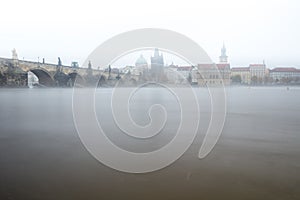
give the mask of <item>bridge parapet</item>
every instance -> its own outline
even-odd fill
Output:
[[[16,62],[17,64],[18,65],[13,67],[18,67],[22,69],[22,70],[26,72],[32,70],[32,69],[41,68],[45,70],[50,73],[52,71],[57,71],[58,64],[47,63],[43,63],[31,61],[23,60],[16,60],[8,58],[0,58],[0,66],[13,66],[15,63]],[[82,67],[75,68],[71,66],[63,65],[61,65],[61,68],[63,72],[67,74],[75,72],[79,73],[81,76],[85,76],[87,73],[87,69],[89,68],[80,68]],[[101,74],[102,70],[92,69],[92,71],[94,75],[98,75]]]
[[[135,82],[139,80],[139,76],[124,74],[111,71],[110,75],[109,72],[97,69],[90,68],[75,67],[67,66],[63,65],[59,66],[55,64],[47,63],[43,63],[31,61],[14,59],[4,58],[0,58],[0,70],[1,74],[8,69],[11,68],[17,69],[25,73],[30,71],[36,75],[39,79],[40,83],[46,86],[73,86],[76,79],[79,79],[82,86],[95,85],[93,84],[97,82],[101,82],[104,84],[111,85],[121,78],[121,82],[131,81],[135,81]]]

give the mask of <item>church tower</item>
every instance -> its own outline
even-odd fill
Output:
[[[221,50],[221,56],[219,58],[219,62],[222,63],[228,63],[228,56],[226,54],[226,50],[225,45],[223,42],[223,46]]]
[[[159,50],[156,48],[154,52],[154,56],[152,57],[151,58],[151,72],[152,76],[156,79],[155,80],[159,81],[163,75],[164,73],[164,66],[163,53],[159,54]]]

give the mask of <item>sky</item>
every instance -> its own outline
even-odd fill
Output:
[[[183,1],[167,0],[153,0],[149,1],[133,0],[125,0],[95,1],[89,0],[81,1],[43,0],[15,0],[1,2],[0,23],[0,57],[11,57],[11,50],[16,47],[19,59],[31,60],[36,61],[45,57],[45,62],[56,63],[57,57],[61,57],[63,64],[68,65],[73,61],[78,61],[81,65],[91,52],[104,41],[120,33],[140,28],[162,28],[172,30],[185,35],[195,41],[206,51],[213,61],[218,62],[221,46],[225,43],[231,66],[247,66],[251,63],[262,63],[264,59],[269,68],[280,66],[294,66],[300,69],[300,3],[296,0],[228,0],[224,1],[214,0]],[[124,64],[132,65],[135,58],[124,60]],[[167,63],[172,61],[167,59]]]

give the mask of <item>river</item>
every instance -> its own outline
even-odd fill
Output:
[[[72,105],[72,89],[4,89],[0,89],[0,199],[63,199],[195,199],[262,199],[267,200],[300,199],[300,88],[292,87],[288,90],[284,87],[232,87],[226,88],[227,110],[226,121],[220,138],[212,152],[205,159],[197,159],[198,152],[210,119],[210,109],[206,101],[199,100],[201,111],[201,119],[198,134],[194,142],[181,158],[166,168],[149,173],[141,174],[132,174],[117,171],[106,166],[98,161],[86,150],[77,133],[73,118]],[[96,103],[95,107],[98,118],[109,138],[119,146],[130,151],[141,152],[146,152],[161,148],[173,138],[180,120],[180,109],[171,93],[159,88],[147,88],[133,99],[133,103],[130,108],[133,120],[142,125],[148,124],[149,120],[147,113],[149,106],[156,103],[163,104],[170,115],[162,133],[148,140],[137,140],[133,142],[118,129],[111,114],[110,101],[112,89],[108,88],[98,88],[96,92]],[[207,91],[203,89],[194,89],[199,97],[207,97]]]

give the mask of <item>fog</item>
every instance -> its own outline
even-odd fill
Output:
[[[294,0],[282,1],[273,1],[269,0],[261,1],[256,0],[238,1],[233,0],[223,1],[186,1],[182,2],[168,1],[149,1],[145,3],[136,0],[122,1],[94,1],[90,0],[84,1],[52,1],[48,0],[42,2],[33,0],[27,1],[17,0],[13,1],[5,1],[1,4],[3,8],[0,14],[0,40],[1,46],[0,57],[11,57],[11,49],[16,48],[20,59],[24,59],[36,61],[43,58],[48,62],[57,63],[57,57],[61,57],[64,64],[68,65],[73,61],[78,61],[81,65],[86,58],[96,47],[109,38],[125,31],[140,28],[163,28],[173,30],[188,36],[204,48],[212,59],[217,63],[221,45],[225,42],[231,66],[247,66],[251,63],[261,63],[264,59],[270,68],[277,66],[299,66],[300,61],[298,56],[300,41],[299,42],[300,26],[299,1]]]

